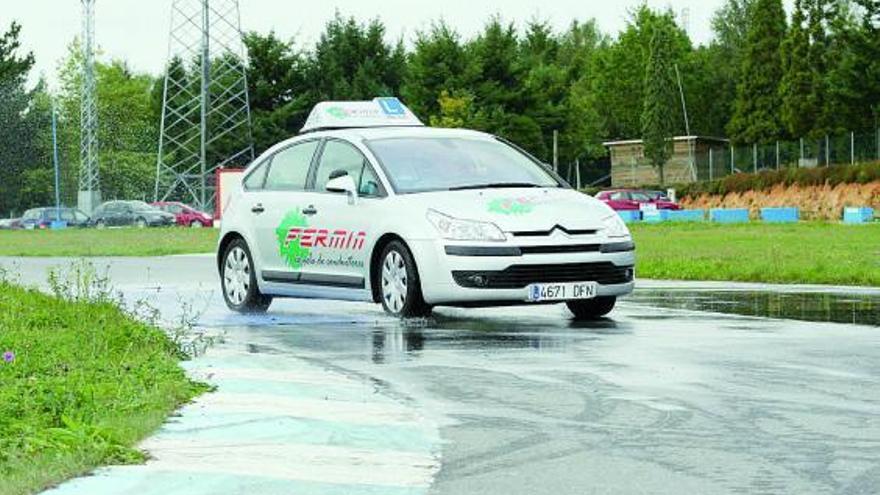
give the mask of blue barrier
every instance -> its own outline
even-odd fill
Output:
[[[61,220],[53,220],[50,224],[50,229],[53,230],[57,230],[66,229],[68,225],[67,221]]]
[[[749,222],[749,209],[730,209],[716,208],[710,210],[710,219],[712,222],[723,223],[745,223]]]
[[[843,222],[849,224],[857,224],[873,222],[874,212],[872,208],[864,207],[848,207],[844,209]]]
[[[669,220],[673,222],[701,222],[705,220],[705,210],[701,209],[696,209],[692,210],[669,210]]]
[[[637,210],[618,210],[617,212],[622,219],[627,223],[637,222],[642,219],[642,212]]]
[[[644,222],[649,223],[660,223],[668,220],[670,211],[666,210],[655,209],[653,210],[642,210],[642,218]]]
[[[761,217],[762,221],[770,223],[795,223],[799,221],[799,209],[792,207],[773,207],[769,208],[761,208]]]

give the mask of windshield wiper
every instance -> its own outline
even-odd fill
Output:
[[[497,183],[491,183],[468,185],[450,187],[448,191],[469,190],[478,189],[501,188],[535,188],[550,187],[532,183],[508,182],[499,182]]]

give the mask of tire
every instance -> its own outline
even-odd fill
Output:
[[[201,228],[205,226],[198,220],[193,220],[190,225],[191,228]]]
[[[383,309],[390,315],[404,318],[429,316],[432,308],[423,299],[418,271],[414,258],[405,244],[398,240],[394,240],[387,244],[379,258],[378,273],[379,290]]]
[[[228,246],[223,256],[223,261],[220,268],[221,272],[221,287],[223,296],[227,305],[231,310],[242,313],[266,313],[272,301],[272,297],[262,294],[259,290],[257,283],[252,256],[246,243],[242,238],[233,240]]]
[[[566,302],[568,308],[574,316],[574,320],[583,321],[596,320],[602,318],[612,311],[616,303],[616,297],[610,296],[605,296],[592,299]]]
[[[106,223],[102,220],[98,220],[95,225],[96,228],[99,229],[105,229],[106,227]]]
[[[147,223],[145,219],[143,218],[139,218],[134,222],[135,227],[142,229],[147,227]]]

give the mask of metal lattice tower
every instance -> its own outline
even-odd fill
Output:
[[[98,119],[94,57],[95,32],[94,27],[94,8],[95,0],[82,0],[82,57],[81,134],[79,184],[77,202],[80,209],[90,214],[101,202],[98,151]]]
[[[173,0],[165,81],[155,192],[156,200],[180,200],[203,210],[210,210],[214,203],[215,173],[218,168],[243,167],[254,159],[254,153],[246,74],[247,54],[242,40],[238,0]]]

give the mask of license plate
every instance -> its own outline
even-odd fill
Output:
[[[581,299],[589,299],[597,297],[598,284],[595,282],[580,282],[578,283],[562,283],[532,284],[527,287],[528,291],[527,301],[531,302],[554,301]]]

